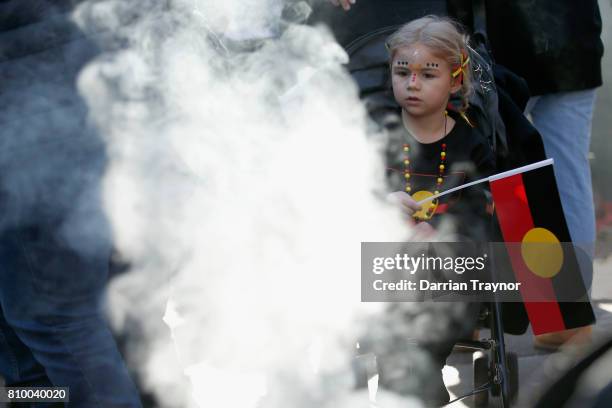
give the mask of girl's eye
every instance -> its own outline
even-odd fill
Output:
[[[425,72],[424,77],[428,79],[435,78],[435,75],[431,73],[426,73]]]
[[[400,71],[395,71],[396,75],[403,77],[407,76],[409,73],[406,71],[402,70]]]

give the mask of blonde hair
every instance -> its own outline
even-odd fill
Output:
[[[389,53],[390,64],[398,49],[418,43],[428,47],[437,56],[447,61],[453,71],[462,64],[462,55],[469,56],[468,49],[468,38],[460,24],[448,18],[430,15],[412,21],[404,25],[387,39],[386,46]],[[463,68],[463,79],[461,88],[459,92],[461,97],[462,103],[461,111],[465,111],[469,105],[469,98],[473,91],[471,69],[471,62],[468,62],[467,66]]]

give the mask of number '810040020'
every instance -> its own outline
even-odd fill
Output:
[[[0,402],[69,402],[69,392],[68,387],[2,387],[0,390]]]

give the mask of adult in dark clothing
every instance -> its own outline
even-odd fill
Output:
[[[596,88],[602,84],[601,67],[601,60],[603,53],[603,44],[600,38],[602,26],[599,8],[596,0],[588,0],[577,3],[571,0],[549,1],[540,1],[518,0],[510,2],[499,0],[485,0],[487,34],[496,62],[507,67],[527,80],[532,95],[540,95]],[[448,12],[468,27],[474,27],[472,0],[448,0]]]
[[[338,0],[340,4],[350,4],[350,10],[346,13],[333,5],[334,0],[330,0],[329,4],[325,2],[315,6],[308,23],[324,23],[331,28],[337,40],[341,45],[346,46],[352,41],[361,36],[386,27],[399,26],[411,20],[431,14],[440,15],[447,15],[446,0],[357,0],[351,4],[346,0]]]
[[[509,2],[502,0],[485,0],[487,28],[487,34],[497,63],[504,65],[527,80],[532,95],[596,88],[602,84],[601,69],[601,58],[603,54],[603,45],[600,38],[602,21],[596,0],[588,0],[577,5],[573,0],[541,1],[520,0]],[[340,5],[350,13],[338,13],[333,7],[324,5],[314,10],[312,21],[323,21],[329,24],[341,44],[381,28],[401,24],[427,14],[449,15],[456,18],[467,27],[473,27],[473,0],[424,1],[420,0],[355,0],[328,0],[332,4]]]
[[[96,46],[69,19],[75,1],[34,1],[15,0],[0,2],[0,105],[0,126],[3,130],[0,158],[0,344],[0,374],[8,387],[54,386],[69,387],[69,407],[141,407],[138,394],[119,353],[102,312],[102,295],[107,282],[110,250],[110,231],[101,208],[101,180],[106,164],[105,146],[99,136],[87,124],[87,109],[76,89],[77,74],[97,53]]]
[[[602,24],[599,8],[596,0],[577,2],[570,0],[540,1],[518,0],[514,1],[484,0],[487,33],[495,60],[526,79],[532,96],[527,105],[526,110],[542,137],[547,156],[555,159],[555,173],[563,207],[573,241],[579,248],[584,279],[588,288],[592,279],[592,259],[595,237],[595,222],[591,175],[588,159],[595,91],[602,83],[601,68],[603,45],[600,39]],[[591,327],[587,326],[580,329],[537,336],[536,347],[555,349],[566,341],[581,342],[589,341]],[[465,0],[449,0],[449,12],[469,27],[473,27],[475,11],[471,8],[476,2]]]

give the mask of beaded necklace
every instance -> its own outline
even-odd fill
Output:
[[[411,194],[413,199],[417,201],[432,195],[431,192],[427,192],[421,191],[412,193],[412,187],[410,183],[411,176],[410,165],[410,156],[409,158],[410,147],[409,143],[403,143],[403,159],[404,169],[405,189],[406,193]],[[438,172],[434,189],[433,195],[439,194],[441,187],[444,182],[444,174],[446,167],[447,154],[446,151],[447,143],[441,143],[440,161],[437,168]],[[433,215],[438,205],[438,199],[435,199],[424,205],[422,210],[418,211],[413,214],[413,217],[422,220],[429,220]],[[447,122],[447,113],[445,110],[444,117],[444,137],[446,136]]]

